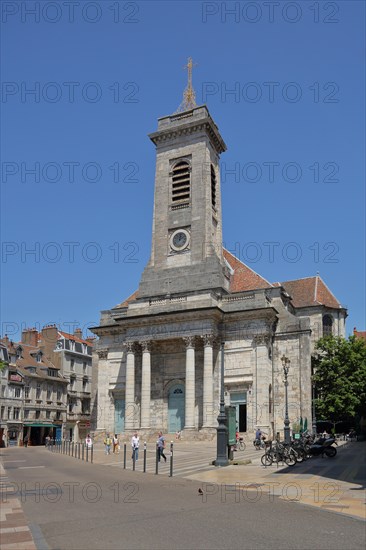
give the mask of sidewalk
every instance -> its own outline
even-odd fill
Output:
[[[224,502],[232,500],[254,502],[262,498],[268,499],[271,503],[277,497],[288,502],[300,503],[317,507],[321,509],[344,514],[359,518],[366,519],[365,493],[365,460],[366,442],[360,442],[338,447],[338,458],[330,459],[317,457],[291,467],[279,466],[263,467],[260,462],[260,458],[254,460],[252,464],[244,465],[235,465],[187,476],[190,479],[202,482],[203,497],[209,501],[214,498],[220,498]]]
[[[23,512],[21,504],[19,499],[12,495],[13,489],[9,484],[7,476],[2,463],[0,461],[0,482],[1,496],[0,523],[0,538],[1,550],[36,550],[37,548],[35,544],[26,518]]]

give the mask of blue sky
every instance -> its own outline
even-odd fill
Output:
[[[173,113],[180,104],[186,83],[185,62],[190,55],[197,64],[192,75],[198,104],[206,103],[229,149],[221,156],[224,246],[272,283],[319,274],[348,311],[347,332],[365,329],[364,303],[365,257],[365,206],[364,61],[365,35],[363,2],[117,2],[80,2],[2,2],[2,79],[1,214],[2,258],[1,333],[19,339],[21,328],[55,322],[64,330],[98,324],[100,310],[114,306],[135,290],[150,253],[155,163],[155,150],[147,135],[157,129],[157,118]]]

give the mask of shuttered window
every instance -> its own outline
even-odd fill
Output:
[[[173,169],[172,174],[172,202],[176,204],[177,203],[188,203],[190,199],[190,189],[191,185],[190,166],[188,162],[182,161],[176,164]]]

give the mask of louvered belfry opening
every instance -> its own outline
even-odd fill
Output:
[[[176,164],[173,169],[172,174],[172,203],[188,203],[190,199],[190,167],[189,163],[185,161],[181,161]]]
[[[215,208],[216,208],[216,174],[213,165],[211,165],[211,191],[212,207]]]

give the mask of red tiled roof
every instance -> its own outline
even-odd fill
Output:
[[[356,337],[362,339],[366,341],[366,331],[357,331],[356,327],[354,327],[353,334]]]
[[[273,285],[247,266],[225,249],[223,249],[224,258],[227,261],[234,272],[231,277],[230,286],[230,292],[236,292],[247,291],[272,287]]]
[[[60,371],[59,367],[55,366],[52,362],[48,360],[43,353],[39,363],[34,356],[41,350],[36,347],[27,345],[22,342],[14,343],[16,342],[9,342],[7,346],[9,355],[16,355],[16,350],[19,346],[22,348],[21,357],[15,360],[15,364],[20,373],[26,376],[33,376],[60,381],[64,380],[60,374],[60,378],[49,377],[47,369],[50,368]],[[27,367],[36,367],[36,372],[34,375],[27,370]]]
[[[128,304],[136,299],[138,295],[138,290],[137,290],[134,292],[126,299],[121,303],[115,306],[115,308],[123,308],[128,306]]]
[[[292,297],[292,302],[295,307],[305,307],[322,305],[333,308],[341,308],[342,306],[329,289],[319,275],[310,277],[290,281],[282,282],[281,284],[289,295]]]
[[[82,339],[72,334],[67,333],[65,332],[59,331],[59,334],[63,336],[65,338],[71,340],[91,346],[93,346],[93,342],[92,342],[89,340]]]

